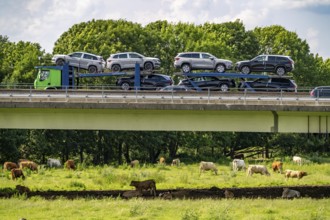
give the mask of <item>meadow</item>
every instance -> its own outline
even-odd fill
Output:
[[[270,165],[265,163],[271,174],[270,176],[263,176],[259,174],[255,174],[251,177],[246,175],[246,172],[242,171],[234,172],[229,165],[217,165],[219,171],[217,176],[209,170],[200,174],[198,164],[191,164],[187,165],[183,164],[179,167],[171,166],[144,164],[136,168],[132,168],[128,165],[114,166],[98,166],[88,167],[78,164],[77,169],[73,171],[61,168],[57,169],[52,169],[40,168],[38,173],[28,170],[24,170],[26,180],[19,179],[15,181],[12,180],[9,171],[0,172],[0,188],[14,188],[18,184],[29,187],[32,191],[63,190],[130,190],[135,189],[129,185],[132,180],[139,180],[154,179],[157,185],[157,189],[176,189],[207,188],[216,187],[220,188],[243,187],[291,186],[294,185],[329,185],[330,181],[330,168],[329,163],[311,163],[307,165],[299,166],[288,162],[284,164],[284,169],[303,170],[309,174],[298,181],[298,179],[285,179],[284,174],[275,173],[271,170]]]
[[[54,200],[49,200],[36,196],[28,198],[24,194],[15,196],[9,199],[0,198],[0,219],[8,220],[24,218],[28,219],[68,219],[72,220],[81,219],[178,219],[186,220],[203,219],[249,219],[253,220],[264,219],[297,219],[301,220],[308,219],[330,219],[330,198],[320,199],[303,198],[291,200],[275,199],[201,199],[195,200],[185,199],[163,200],[159,198],[145,200],[140,198],[136,199],[106,198],[101,199],[89,198],[76,199],[72,200],[60,197]],[[157,189],[202,188],[209,188],[214,186],[220,188],[245,187],[316,185],[330,185],[330,168],[329,163],[312,163],[300,166],[287,162],[283,164],[285,169],[304,170],[309,174],[300,180],[296,179],[285,180],[284,174],[274,173],[270,168],[270,164],[265,163],[269,169],[271,176],[262,176],[258,174],[248,177],[244,171],[233,172],[229,164],[225,165],[217,164],[219,172],[217,176],[210,171],[200,174],[198,164],[181,165],[180,167],[146,164],[136,168],[132,168],[125,164],[120,166],[98,166],[88,167],[79,163],[76,170],[40,168],[38,173],[25,170],[26,180],[11,180],[9,171],[0,171],[0,190],[14,189],[17,184],[29,187],[32,191],[65,190],[133,190],[134,188],[129,185],[131,180],[156,179]]]

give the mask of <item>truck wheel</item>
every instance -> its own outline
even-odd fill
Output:
[[[148,71],[152,71],[153,69],[153,64],[149,62],[148,62],[144,64],[144,70]]]
[[[276,69],[276,73],[280,76],[283,76],[285,73],[286,72],[284,67],[279,67]]]
[[[229,91],[229,87],[228,84],[220,84],[219,88],[220,86],[220,91],[225,92]]]
[[[118,64],[116,64],[112,66],[111,69],[113,72],[120,72],[121,68]]]
[[[121,85],[121,89],[126,91],[130,89],[130,87],[129,83],[125,82],[124,81]]]
[[[88,69],[89,73],[96,73],[97,71],[97,67],[95,66],[89,66]]]
[[[189,73],[191,70],[191,68],[189,64],[183,64],[181,68],[183,73]]]
[[[56,65],[59,66],[63,66],[65,62],[63,59],[59,59],[57,60],[56,61]]]
[[[216,67],[216,72],[223,73],[227,70],[226,69],[224,65],[225,64],[218,64]]]
[[[241,72],[244,74],[249,74],[251,71],[249,66],[244,66],[241,68]]]

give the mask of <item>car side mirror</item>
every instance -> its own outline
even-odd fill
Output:
[[[213,60],[214,60],[214,57],[211,57],[208,59]]]

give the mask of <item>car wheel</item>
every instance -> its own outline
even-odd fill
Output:
[[[249,74],[251,71],[249,66],[244,66],[241,68],[241,72],[244,74]]]
[[[111,69],[113,72],[120,72],[121,69],[119,65],[117,64],[116,64],[112,66]]]
[[[223,65],[225,64],[218,64],[216,67],[216,71],[220,73],[224,73],[226,70],[225,66]]]
[[[63,59],[59,59],[57,60],[56,61],[56,65],[59,66],[63,66],[65,62]]]
[[[123,90],[127,90],[126,91],[130,89],[130,87],[129,83],[125,82],[124,81],[121,85],[121,89]]]
[[[144,70],[148,71],[152,71],[153,69],[153,64],[149,62],[148,62],[144,64]]]
[[[189,73],[191,70],[191,68],[189,64],[183,64],[181,68],[183,73]]]
[[[96,73],[97,71],[97,67],[95,66],[89,66],[88,69],[89,73]]]
[[[219,88],[220,86],[220,91],[225,92],[229,91],[229,87],[228,84],[220,84]]]
[[[280,76],[283,76],[285,73],[286,72],[284,67],[279,67],[276,69],[276,73]]]

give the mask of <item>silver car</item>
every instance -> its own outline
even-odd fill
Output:
[[[57,54],[52,57],[52,62],[56,64],[57,65],[63,65],[66,61],[71,66],[73,66],[79,68],[89,70],[87,71],[91,73],[102,72],[105,66],[105,62],[103,58],[100,56],[93,54],[82,52],[75,52],[67,55]]]
[[[186,52],[182,53],[179,53],[175,58],[174,64],[175,68],[181,68],[183,73],[188,73],[192,71],[190,70],[213,70],[217,72],[223,73],[227,70],[232,69],[233,66],[232,61],[223,59],[219,59],[213,55],[209,53],[199,52]]]
[[[111,54],[106,63],[108,69],[110,69],[115,72],[118,72],[124,69],[131,69],[135,68],[135,64],[139,62],[140,66],[143,70],[150,71],[160,67],[161,62],[158,58],[150,57],[146,57],[138,53],[134,52],[125,52],[121,53]]]

